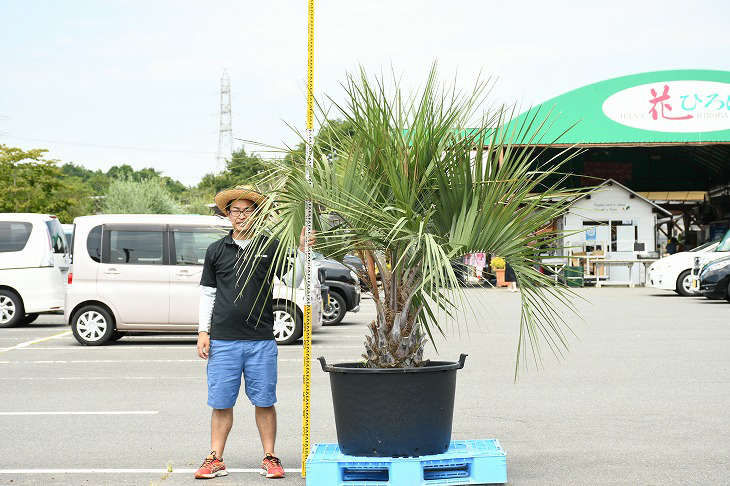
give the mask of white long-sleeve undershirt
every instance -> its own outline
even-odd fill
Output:
[[[198,332],[209,332],[215,300],[216,291],[216,287],[201,286],[199,310],[199,325]],[[289,272],[283,276],[283,280],[286,285],[290,287],[298,288],[304,277],[304,267],[306,263],[304,252],[298,251],[297,260]],[[244,248],[251,240],[233,240],[242,248]]]

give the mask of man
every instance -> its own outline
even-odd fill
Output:
[[[284,478],[285,472],[274,450],[277,424],[275,412],[278,350],[273,333],[273,314],[271,298],[274,273],[278,274],[272,266],[278,247],[278,241],[267,243],[265,235],[254,234],[254,222],[257,208],[268,201],[266,196],[247,186],[219,192],[215,198],[216,205],[231,221],[233,228],[227,236],[211,244],[207,250],[201,279],[201,296],[197,350],[200,357],[207,360],[208,405],[213,407],[211,425],[211,452],[197,472],[194,478],[205,479],[228,475],[223,459],[226,441],[233,424],[233,408],[239,393],[242,374],[245,382],[245,393],[255,408],[255,417],[264,452],[261,474],[269,478]],[[283,279],[287,285],[298,287],[303,277],[305,234],[304,227],[300,237],[299,262]],[[313,235],[308,244],[315,243]]]

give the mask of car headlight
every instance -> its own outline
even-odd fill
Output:
[[[355,284],[357,284],[359,283],[359,279],[358,276],[354,271],[350,270],[350,275],[352,278]]]
[[[708,264],[705,268],[707,272],[714,271],[716,271],[724,268],[730,265],[730,259],[725,261],[713,263]]]

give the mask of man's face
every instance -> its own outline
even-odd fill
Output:
[[[248,232],[252,226],[254,221],[253,215],[255,208],[253,201],[241,199],[242,200],[236,200],[231,203],[229,213],[229,218],[233,226],[235,233],[244,234]]]

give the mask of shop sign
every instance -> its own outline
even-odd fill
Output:
[[[630,209],[630,205],[625,202],[594,202],[592,209],[593,211],[606,212],[614,212],[627,211]]]
[[[663,132],[708,132],[730,129],[730,83],[683,80],[651,83],[633,87],[617,92],[606,99],[602,106],[604,114],[613,121],[634,128]]]

